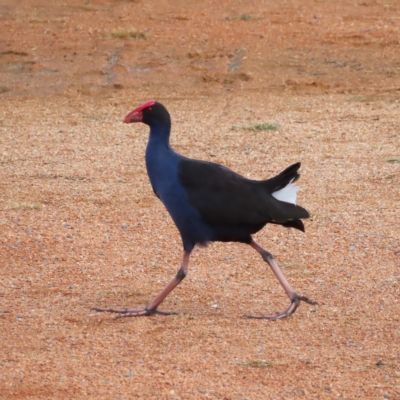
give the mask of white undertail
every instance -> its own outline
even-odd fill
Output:
[[[301,188],[298,186],[292,186],[291,184],[293,180],[288,184],[288,185],[281,189],[272,193],[272,196],[278,200],[281,201],[289,203],[296,204],[297,191]]]

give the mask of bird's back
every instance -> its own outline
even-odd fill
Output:
[[[276,177],[269,180],[262,181],[250,180],[221,165],[208,162],[187,159],[183,159],[179,165],[179,175],[180,181],[187,192],[189,201],[202,215],[203,220],[212,225],[235,225],[264,226],[267,222],[284,223],[289,220],[308,217],[308,212],[299,206],[279,200],[272,195],[298,177],[297,170],[301,164],[294,164]]]

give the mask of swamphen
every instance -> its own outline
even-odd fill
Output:
[[[151,100],[132,111],[124,119],[125,123],[142,122],[150,126],[150,135],[146,151],[146,164],[149,177],[155,194],[164,204],[176,225],[182,237],[184,251],[182,264],[173,280],[163,289],[159,295],[144,308],[132,309],[111,309],[95,308],[96,311],[118,313],[122,316],[131,317],[158,314],[168,315],[177,313],[158,310],[158,307],[166,297],[187,275],[190,255],[195,245],[203,246],[215,241],[245,243],[255,249],[269,265],[291,301],[290,305],[284,310],[273,315],[259,316],[248,315],[247,317],[274,320],[292,315],[302,301],[312,304],[317,304],[303,296],[298,295],[290,286],[271,254],[254,241],[251,235],[259,231],[268,223],[276,224],[304,231],[303,219],[309,217],[309,213],[303,208],[295,204],[298,187],[290,185],[299,178],[300,163],[293,164],[278,175],[268,180],[259,181],[247,179],[225,167],[214,163],[187,158],[175,152],[170,146],[169,141],[171,126],[170,116],[166,108],[158,102]]]

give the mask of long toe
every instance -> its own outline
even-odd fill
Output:
[[[136,309],[124,309],[104,308],[92,308],[93,311],[100,312],[104,312],[120,314],[120,316],[142,316],[151,315],[148,310],[144,307]]]
[[[299,301],[303,301],[309,304],[314,305],[318,305],[319,303],[315,301],[311,300],[304,296],[300,296],[296,294],[297,298],[298,296]]]
[[[115,313],[118,314],[116,318],[129,317],[150,316],[155,314],[164,315],[175,315],[178,313],[171,311],[163,311],[155,309],[154,310],[150,310],[145,307],[141,307],[143,308],[135,309],[125,309],[103,308],[92,308],[93,311]]]
[[[129,317],[146,316],[157,315],[162,315],[166,316],[171,315],[178,315],[178,313],[171,311],[153,310],[149,310],[145,309],[145,310],[138,312],[136,311],[138,310],[132,310],[127,312],[121,313],[116,317],[118,318]]]
[[[318,303],[307,298],[308,297],[300,296],[296,293],[294,293],[291,300],[291,304],[285,309],[284,310],[273,315],[245,315],[246,318],[261,319],[265,319],[273,321],[284,318],[288,317],[295,312],[298,307],[299,306],[301,301],[303,301],[309,304],[313,305],[317,305]]]
[[[273,315],[245,315],[246,318],[259,319],[265,319],[273,321],[287,317],[294,313],[295,310],[297,309],[298,305],[296,302],[292,302],[286,309]]]

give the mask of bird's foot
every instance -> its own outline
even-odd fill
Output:
[[[116,318],[130,317],[149,316],[157,314],[162,315],[177,315],[177,313],[172,311],[163,311],[155,309],[149,309],[145,307],[137,309],[124,309],[102,308],[92,308],[93,311],[114,313],[118,314]]]
[[[313,301],[304,296],[301,296],[296,293],[292,294],[291,303],[286,309],[273,315],[245,315],[244,317],[248,318],[259,319],[265,319],[273,321],[290,316],[292,314],[293,314],[300,304],[301,300],[309,304],[314,305],[315,305],[319,304],[315,301]]]

